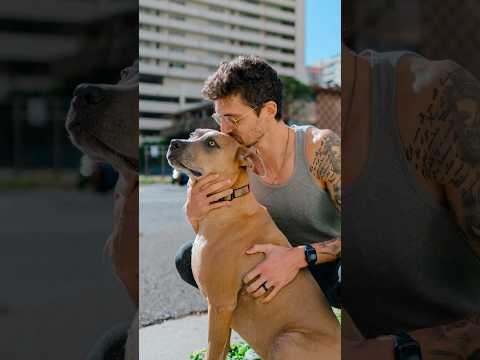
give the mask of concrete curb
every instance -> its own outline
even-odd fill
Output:
[[[207,347],[207,341],[208,319],[206,314],[200,315],[193,315],[178,319],[166,321],[160,324],[144,327],[140,329],[139,337],[140,345],[140,360],[189,360],[191,352],[203,349]],[[238,334],[232,331],[231,342],[243,341]]]

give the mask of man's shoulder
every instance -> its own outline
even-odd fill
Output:
[[[310,127],[307,132],[307,146],[310,146],[311,150],[315,151],[324,149],[329,146],[334,145],[340,145],[340,137],[333,131],[329,129],[322,129],[315,127]]]

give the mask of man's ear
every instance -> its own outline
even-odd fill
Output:
[[[248,148],[244,146],[239,146],[237,153],[237,159],[241,167],[247,167],[254,171],[257,175],[261,176],[265,176],[266,172],[265,166],[263,161],[255,149],[251,148]]]

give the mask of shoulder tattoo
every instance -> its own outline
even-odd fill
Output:
[[[310,172],[318,179],[325,182],[337,209],[340,210],[341,204],[341,143],[339,138],[334,132],[330,132],[321,138],[319,148],[315,150],[313,161],[310,167]]]

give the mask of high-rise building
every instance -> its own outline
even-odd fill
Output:
[[[306,81],[304,61],[304,0],[140,0],[139,22],[140,90],[140,130],[143,135],[156,134],[161,130],[172,126],[174,113],[199,104],[202,100],[200,92],[205,79],[215,71],[222,60],[228,60],[244,54],[255,54],[265,59],[282,75],[291,76]]]
[[[319,61],[313,65],[307,67],[308,85],[314,85],[319,86],[324,88],[341,87],[341,60],[340,56],[335,56],[330,58]]]

